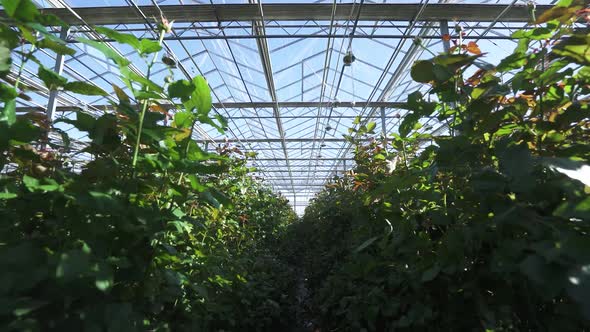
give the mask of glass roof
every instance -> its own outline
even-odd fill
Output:
[[[466,33],[465,40],[476,40],[480,48],[487,53],[483,60],[492,64],[510,53],[516,45],[509,37],[515,29],[526,25],[526,20],[502,20],[514,8],[526,6],[528,2],[511,0],[419,1],[334,1],[294,1],[263,0],[262,5],[324,4],[333,9],[350,8],[350,13],[333,20],[313,20],[293,9],[293,17],[285,21],[259,15],[238,20],[220,19],[175,22],[173,35],[165,40],[165,50],[181,64],[173,72],[175,79],[198,75],[204,75],[212,89],[215,111],[229,119],[229,130],[222,136],[213,128],[203,125],[195,130],[195,139],[207,143],[209,150],[227,138],[246,151],[258,152],[258,158],[251,163],[258,168],[258,175],[292,201],[299,213],[329,177],[340,174],[353,165],[350,145],[343,138],[357,116],[377,122],[381,126],[381,108],[371,106],[370,102],[403,102],[410,92],[427,88],[410,80],[409,69],[413,61],[443,52],[442,29],[446,21],[452,33],[455,25],[461,25]],[[112,90],[111,85],[125,86],[117,76],[117,68],[96,51],[74,41],[71,46],[77,49],[77,56],[66,58],[63,73],[66,77],[90,81],[108,91]],[[193,6],[259,4],[254,0],[216,1],[175,0],[35,0],[38,6],[44,8],[62,8],[71,12],[83,11],[83,7],[99,7],[120,6],[132,9],[137,16],[149,7],[178,5]],[[481,20],[450,17],[445,21],[438,19],[421,19],[421,10],[440,3],[464,6],[483,4],[502,8],[496,17]],[[77,109],[92,113],[99,112],[111,97],[100,98],[79,96],[61,92],[56,99],[61,110],[55,117],[73,117]],[[360,15],[370,5],[415,4],[416,14],[402,21],[369,20]],[[37,66],[30,62],[25,69],[28,74],[27,83],[40,88],[30,102],[21,102],[21,106],[47,107],[49,93],[36,78]],[[149,25],[136,20],[108,26],[141,37],[155,37]],[[389,106],[385,108],[385,132],[395,132],[406,111]],[[136,71],[143,74],[146,70],[145,65],[127,46],[112,43],[114,48],[131,60]],[[91,34],[93,28],[80,24],[72,27],[68,40]],[[158,64],[153,71],[155,80],[163,79],[169,72],[165,64]],[[53,67],[56,60],[49,53],[40,57],[44,66]],[[351,66],[345,66],[342,60],[349,50],[357,58]],[[444,130],[444,126],[432,120],[422,130]],[[63,124],[64,128],[83,142],[86,137]],[[424,47],[417,46],[413,41],[418,36],[422,38]],[[547,5],[554,1],[535,1],[539,5]]]

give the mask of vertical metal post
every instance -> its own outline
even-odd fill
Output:
[[[384,147],[388,146],[387,145],[387,136],[385,111],[385,107],[382,107],[380,108],[381,112],[381,123],[383,139]]]
[[[47,114],[47,118],[50,122],[53,121],[54,115],[57,106],[57,102],[58,90],[54,89],[49,92],[49,96],[48,101],[46,112]],[[55,63],[54,70],[57,74],[61,75],[63,72],[65,56],[61,54],[57,54]],[[60,33],[60,39],[65,41],[69,35],[71,29],[62,27]]]
[[[441,36],[444,36],[445,34],[450,36],[449,32],[448,21],[449,20],[441,20],[440,23],[441,32]],[[442,39],[443,45],[443,49],[445,53],[448,53],[450,49],[450,40],[444,38]]]
[[[304,62],[306,61],[302,61],[301,64],[301,100],[303,103],[304,99]]]
[[[441,20],[440,23],[441,32],[441,36],[444,36],[445,34],[450,36],[449,32],[448,21],[449,20]],[[450,40],[451,39],[447,38],[448,39],[442,38],[443,44],[443,49],[446,54],[450,51]],[[454,102],[451,102],[447,105],[452,108],[456,107]],[[450,132],[452,136],[456,136],[454,130]]]

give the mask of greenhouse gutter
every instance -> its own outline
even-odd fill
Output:
[[[259,4],[218,4],[214,5],[175,5],[159,6],[168,20],[173,20],[178,23],[189,22],[250,21],[260,15]],[[467,22],[492,22],[506,9],[506,5],[470,4],[430,4],[420,16],[420,21],[461,20]],[[283,4],[263,4],[264,19],[268,21],[276,20],[283,21],[330,20],[332,15],[332,4],[303,4],[285,3]],[[72,9],[89,24],[96,25],[145,24],[144,18],[137,15],[136,8],[121,6],[112,6],[108,7],[77,7]],[[420,8],[420,4],[367,4],[363,8],[359,21],[406,21],[410,18],[414,17]],[[502,22],[528,22],[530,18],[530,9],[526,6],[514,6],[502,15]],[[83,23],[68,10],[63,8],[46,8],[41,10],[45,14],[56,15],[70,25],[79,25]],[[339,4],[334,17],[335,21],[348,20],[352,4]],[[147,17],[160,17],[160,11],[154,6],[138,6]],[[552,7],[549,5],[536,5],[536,16]],[[7,16],[0,10],[0,18],[5,20]]]

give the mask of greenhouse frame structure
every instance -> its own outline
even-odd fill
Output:
[[[117,69],[102,56],[76,41],[77,36],[106,41],[109,48],[125,56],[130,56],[131,52],[96,33],[94,26],[103,25],[141,37],[157,39],[156,22],[161,15],[174,22],[172,33],[164,38],[164,50],[176,63],[175,78],[188,78],[202,74],[208,81],[212,90],[214,111],[228,119],[228,127],[225,135],[205,126],[195,128],[194,138],[210,151],[220,144],[231,143],[242,150],[259,153],[250,163],[258,169],[255,173],[288,198],[299,213],[307,205],[307,201],[333,177],[353,166],[352,145],[343,135],[350,135],[348,128],[361,126],[370,121],[376,122],[377,140],[395,131],[405,115],[404,102],[409,93],[425,87],[410,80],[409,71],[414,61],[448,50],[456,38],[475,42],[489,55],[483,59],[491,63],[510,53],[515,45],[510,33],[531,21],[531,15],[538,15],[549,8],[552,2],[526,3],[519,1],[413,1],[402,3],[395,1],[301,1],[297,2],[245,0],[222,4],[218,1],[90,0],[36,0],[43,13],[56,15],[72,26],[68,29],[52,31],[80,51],[76,57],[46,55],[45,64],[64,76],[90,82],[108,91],[111,84],[117,84]],[[30,68],[23,82],[38,92],[31,101],[19,101],[19,113],[42,108],[52,120],[75,116],[76,112],[99,113],[112,110],[112,97],[86,98],[46,89]],[[433,118],[423,123],[423,132],[444,133],[447,126]],[[132,59],[132,69],[141,75],[145,70]],[[84,146],[86,137],[73,134],[79,147]],[[168,75],[165,65],[154,72],[158,75]],[[352,53],[356,59],[351,64],[343,59]],[[64,127],[67,132],[76,129]]]

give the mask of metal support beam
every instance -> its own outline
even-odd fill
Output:
[[[57,106],[57,98],[59,93],[57,89],[54,89],[49,92],[48,102],[46,112],[47,118],[49,121],[53,121],[54,116]],[[61,54],[57,54],[55,61],[54,70],[58,75],[62,75],[64,67],[65,55]],[[60,39],[65,41],[69,35],[70,29],[65,27],[61,27],[60,35]]]
[[[324,115],[316,116],[312,115],[292,116],[294,115],[281,116],[281,119],[286,120],[301,119],[299,120],[322,119],[332,119],[336,120],[341,119],[348,119],[352,120],[358,117],[355,115],[333,115],[332,116]],[[257,116],[254,115],[250,116],[243,116],[231,117],[232,120],[247,119],[274,119],[274,116]],[[391,119],[400,118],[399,116],[386,116],[385,119]],[[376,119],[381,118],[376,116],[369,117],[364,117],[364,119]]]
[[[290,21],[305,21],[309,20],[328,21],[332,18],[332,5],[317,3],[312,4],[296,3],[252,4],[228,4],[170,5],[160,6],[163,14],[168,20],[178,22],[208,22],[249,21],[260,15],[259,6],[263,9],[265,20]],[[420,21],[438,21],[444,19],[451,20],[458,18],[464,21],[479,22],[492,22],[506,9],[506,5],[498,4],[482,4],[442,3],[428,5],[420,16]],[[74,8],[75,12],[88,23],[92,25],[120,25],[141,24],[146,23],[133,7],[125,6],[112,6],[110,7],[82,7]],[[420,8],[420,4],[411,4],[387,3],[385,4],[365,4],[359,18],[360,22],[369,21],[408,21]],[[503,14],[501,20],[505,22],[528,22],[531,18],[526,4],[512,7]],[[66,9],[60,8],[44,8],[41,13],[56,15],[70,25],[77,25],[81,23],[78,17]],[[350,19],[350,15],[353,4],[338,4],[333,20],[341,21]],[[160,11],[154,6],[138,6],[147,17],[160,17]],[[550,5],[536,5],[537,17],[552,6]],[[1,11],[0,17],[5,20],[7,16]]]
[[[332,173],[336,172],[337,173],[342,172],[346,172],[346,170],[342,169],[335,170],[331,169],[321,169],[317,170],[314,170],[314,172],[319,173],[325,173],[327,174],[319,175],[317,176],[326,176],[329,174],[328,173]],[[270,170],[264,169],[265,170],[256,171],[252,173],[287,173],[287,170],[280,170],[274,169]],[[295,169],[291,171],[294,173],[304,173],[306,174],[310,171],[306,169]]]
[[[308,143],[317,142],[321,141],[327,143],[341,143],[349,141],[344,138],[326,138],[322,139],[318,138],[317,139],[311,138],[244,138],[239,140],[235,139],[224,139],[202,140],[196,140],[197,143],[203,143],[207,141],[220,144],[229,143],[284,143]],[[361,138],[356,141],[371,141],[371,138]],[[338,158],[338,160],[342,160],[346,158]]]
[[[277,105],[281,108],[305,108],[328,107],[358,108],[369,107],[375,107],[398,108],[403,107],[407,104],[404,102],[399,102],[377,101],[373,102],[363,101],[352,102],[354,101],[330,102],[309,101],[297,102],[279,102],[234,102],[222,103],[227,108],[271,108]],[[221,103],[215,103],[212,106],[217,107],[221,106]]]
[[[281,168],[285,169],[287,167],[284,165],[268,165],[260,164],[253,167],[262,168]],[[307,168],[308,169],[310,165],[308,164],[301,164],[297,165],[291,165],[291,169],[295,170],[296,169],[303,168]],[[320,167],[327,167],[332,165],[316,165],[312,164],[312,165]]]
[[[321,188],[325,187],[325,184],[313,184],[307,185],[304,184],[300,185],[295,185],[294,189],[295,188],[299,188],[303,189],[309,187]],[[289,190],[291,186],[288,184],[283,184],[279,185],[274,185],[272,186],[276,189],[283,190]]]
[[[233,40],[256,39],[295,39],[299,40],[304,39],[324,39],[329,38],[334,39],[345,38],[349,38],[349,35],[345,34],[309,34],[301,33],[293,34],[281,33],[279,34],[253,35],[227,35],[221,37],[215,34],[199,35],[187,35],[168,36],[163,39],[165,41],[188,41],[221,40]],[[368,35],[360,34],[355,35],[353,39],[369,39],[377,42],[384,43],[384,40],[397,39],[414,39],[418,37],[426,40],[433,39],[437,40],[441,37],[437,35],[431,36],[420,36],[413,34],[383,34]],[[514,40],[519,39],[508,35],[496,35],[494,36],[487,36],[486,39],[491,40]],[[73,38],[67,43],[76,44],[81,42]],[[477,36],[467,36],[463,39],[477,39]],[[146,37],[146,39],[153,40],[158,40],[153,36],[151,37]],[[114,42],[114,39],[103,39],[107,42]]]
[[[266,38],[256,38],[259,53],[269,92],[273,105],[273,115],[274,115],[283,150],[290,176],[292,176],[290,172],[289,160],[287,148],[287,144],[285,140],[285,135],[280,114],[278,100],[274,83],[272,67],[268,45]],[[260,19],[252,20],[252,34],[257,36],[266,35],[264,19],[265,20],[262,4],[255,0],[249,0],[250,3],[256,5],[259,12],[255,15],[251,16],[252,18],[260,16]],[[291,183],[293,186],[293,182],[291,179]]]
[[[305,101],[303,102],[229,102],[213,103],[212,106],[217,109],[225,108],[226,109],[236,109],[240,108],[245,109],[274,108],[274,107],[285,108],[305,108],[328,107],[356,108],[373,107],[398,108],[404,108],[406,104],[405,102],[369,102],[365,101],[355,102],[327,102]],[[110,111],[115,109],[115,107],[109,104],[107,105],[90,105],[87,107],[103,110]],[[70,106],[60,106],[60,109],[66,110],[81,110],[79,106],[75,105]],[[174,109],[174,105],[165,105],[164,103],[163,107],[169,110]],[[21,111],[25,111],[32,108],[22,107]],[[317,117],[313,116],[314,120]]]
[[[321,158],[317,160],[324,161],[336,161],[355,160],[352,158]],[[253,160],[258,161],[283,161],[286,159],[276,158],[256,158]],[[309,158],[290,158],[290,161],[309,161]]]
[[[291,178],[284,176],[267,176],[263,178],[267,180],[288,180]],[[294,177],[293,180],[298,181],[305,181],[309,178],[305,177]],[[325,179],[318,179],[319,183],[315,183],[318,184],[323,184],[323,180]]]
[[[385,107],[381,107],[381,131],[383,138],[384,146],[388,145],[387,144],[387,135],[386,122]]]

